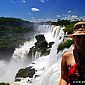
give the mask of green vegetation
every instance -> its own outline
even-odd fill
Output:
[[[19,46],[21,42],[22,43],[26,40],[22,39],[17,38],[19,39],[15,38],[11,37],[12,38],[8,37],[0,37],[0,48],[13,48],[13,49]]]
[[[56,25],[59,26],[57,25],[64,26],[70,25],[70,20],[61,20],[59,18],[57,22],[52,22],[53,25]]]
[[[72,34],[73,32],[73,27],[76,22],[71,22],[70,24],[66,26],[64,32],[65,30],[65,34],[67,31],[67,34]]]
[[[16,75],[15,80],[16,82],[16,78],[26,78],[27,77],[32,78],[35,73],[35,69],[30,66],[28,67],[27,67],[24,69],[20,69]]]
[[[17,47],[18,47],[21,43],[22,45],[25,40],[23,37],[25,33],[29,33],[29,32],[33,31],[33,23],[29,22],[30,21],[26,21],[16,18],[10,18],[0,17],[0,48],[13,48],[13,49]]]
[[[0,83],[0,85],[11,85],[8,83]]]
[[[63,50],[65,48],[69,48],[74,42],[75,41],[69,39],[67,40],[66,41],[61,43],[58,48],[58,50]]]
[[[20,69],[17,74],[17,77],[21,77],[25,78],[29,76],[26,74],[28,74],[27,70],[23,69]]]

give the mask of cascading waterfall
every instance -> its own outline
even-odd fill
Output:
[[[37,41],[34,39],[30,41],[26,41],[22,47],[21,45],[18,49],[17,47],[16,50],[15,50],[13,55],[12,58],[16,60],[21,60],[22,61],[27,58],[27,54],[29,53],[30,48],[34,46],[34,43]]]
[[[52,31],[52,30],[54,26],[55,25],[35,25],[35,29],[33,30],[40,32],[41,33],[42,32],[43,33]]]
[[[32,62],[33,62],[39,58],[40,58],[41,52],[36,51],[35,54],[33,51],[32,54]]]
[[[64,32],[63,31],[64,27],[62,27],[56,26],[56,30],[54,31],[56,31],[55,36],[55,40],[56,38],[55,42],[52,47],[49,55],[48,56],[44,56],[39,58],[34,62],[36,64],[32,65],[33,64],[29,65],[34,67],[32,68],[36,68],[34,69],[37,70],[37,71],[33,77],[30,84],[27,79],[28,78],[26,78],[22,80],[21,79],[20,85],[25,85],[23,84],[28,85],[59,85],[60,73],[60,68],[61,64],[60,66],[61,58],[62,57],[60,57],[62,53],[63,52],[59,52],[57,55],[57,50],[58,46],[63,40],[64,36]],[[37,76],[39,77],[36,77]]]
[[[21,60],[22,61],[26,59],[28,53],[28,54],[31,47],[33,47],[34,46],[34,44],[37,41],[34,39],[33,40],[27,41],[24,44],[23,46],[20,46],[19,48],[16,48],[16,50],[14,52],[13,56],[12,56],[13,59],[15,59],[15,60]],[[38,27],[36,27],[36,30],[39,31],[41,34],[44,34],[44,36],[46,36],[46,41],[50,42],[50,41],[53,41],[53,39],[52,39],[52,34],[51,34],[51,31],[52,31],[53,27],[55,27],[54,25],[38,25]],[[40,52],[37,52],[36,50],[35,55],[34,55],[34,53],[32,53],[32,61],[36,60],[38,58],[40,57],[40,54],[42,54]],[[48,34],[49,36],[48,37],[46,35]],[[50,37],[51,39],[47,38]],[[48,40],[48,39],[50,39]],[[38,33],[37,33],[38,34]],[[36,34],[35,34],[36,35]],[[50,40],[50,41],[49,41]]]
[[[45,71],[41,74],[40,79],[35,81],[35,80],[34,78],[33,85],[59,85],[60,74],[60,70],[61,66],[60,68],[61,64],[60,66],[61,58],[62,57],[60,57],[62,53],[63,52],[61,52],[57,54],[57,50],[58,46],[63,40],[64,36],[64,31],[63,33],[64,26],[63,28],[59,27],[57,27],[57,31],[55,31],[60,33],[58,34],[60,35],[57,35],[57,33],[56,34],[55,36],[56,38],[55,42],[51,49],[50,54],[48,56],[47,62],[47,66],[44,68],[47,68],[43,70]],[[60,30],[60,32],[58,31]]]
[[[50,54],[48,56],[44,56],[40,57],[40,53],[36,52],[36,56],[35,57],[33,53],[32,57],[31,62],[34,61],[35,64],[31,64],[29,65],[29,61],[31,60],[27,59],[27,54],[29,53],[29,49],[33,46],[35,45],[33,44],[37,41],[36,40],[32,40],[28,42],[28,41],[23,44],[25,45],[18,47],[20,48],[16,48],[16,50],[15,50],[13,55],[9,62],[1,61],[0,62],[1,66],[0,64],[0,83],[1,81],[6,82],[12,82],[14,79],[15,75],[19,69],[28,66],[26,65],[31,66],[34,66],[32,67],[36,69],[34,70],[38,70],[37,71],[33,77],[30,84],[30,82],[28,82],[28,78],[25,78],[20,81],[22,82],[16,82],[20,85],[57,85],[59,84],[60,70],[60,65],[61,57],[60,57],[62,53],[63,52],[61,52],[57,54],[57,50],[58,46],[62,41],[64,36],[63,31],[64,28],[58,26],[50,25],[40,25],[38,29],[38,30],[42,31],[39,33],[43,33],[46,39],[46,41],[50,42],[54,41],[55,42],[51,49]],[[4,72],[4,75],[1,76],[2,72]],[[15,81],[14,85],[17,85]],[[38,75],[38,77],[35,76]]]
[[[50,58],[49,62],[51,63],[48,65],[52,65],[54,62],[55,64],[57,60],[55,59],[57,59],[56,54],[57,56],[57,51],[59,44],[63,41],[64,37],[64,30],[63,32],[64,28],[65,27],[56,26],[56,28],[55,33],[56,31],[55,38],[55,42],[52,46],[50,53],[49,57],[50,56],[49,60]]]
[[[0,82],[10,82],[14,81],[16,73],[17,73],[20,68],[24,68],[25,67],[30,63],[32,62],[30,58],[28,57],[27,56],[28,53],[31,47],[35,45],[33,44],[37,41],[36,40],[32,40],[28,42],[27,40],[22,47],[21,45],[18,49],[17,47],[16,50],[15,50],[13,55],[9,62],[8,62],[4,60],[0,60]]]
[[[40,58],[41,52],[36,51],[35,54],[35,59],[33,60],[38,60],[36,59]]]

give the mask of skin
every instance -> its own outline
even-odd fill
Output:
[[[74,48],[73,48],[63,54],[61,64],[61,74],[60,85],[67,85],[68,77],[67,73],[68,73],[67,69],[67,65],[71,65],[79,61],[78,58],[79,57],[75,55],[75,57],[73,52]],[[72,37],[75,42],[75,44],[76,48],[81,55],[82,56],[81,59],[85,61],[85,56],[84,58],[85,52],[85,35],[81,36],[82,35],[74,35],[76,36],[72,36]]]

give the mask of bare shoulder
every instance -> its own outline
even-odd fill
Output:
[[[70,65],[74,63],[75,63],[75,58],[74,57],[73,50],[69,50],[69,51],[64,52],[62,56],[62,63],[67,63],[65,64]]]
[[[63,53],[63,57],[66,58],[71,57],[69,56],[73,55],[73,52],[71,51],[67,51]]]
[[[62,57],[66,59],[69,58],[73,56],[73,48],[74,50],[73,44],[67,51],[63,53]]]
[[[63,53],[62,57],[63,59],[67,59],[71,57],[73,54],[73,52],[71,51],[67,51]]]

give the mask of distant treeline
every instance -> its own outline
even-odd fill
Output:
[[[32,30],[33,26],[33,23],[28,21],[25,21],[21,19],[15,18],[10,18],[0,17],[0,33],[2,30],[7,31],[12,32],[12,31],[16,33],[16,32],[20,32]],[[27,28],[29,29],[24,29]]]

